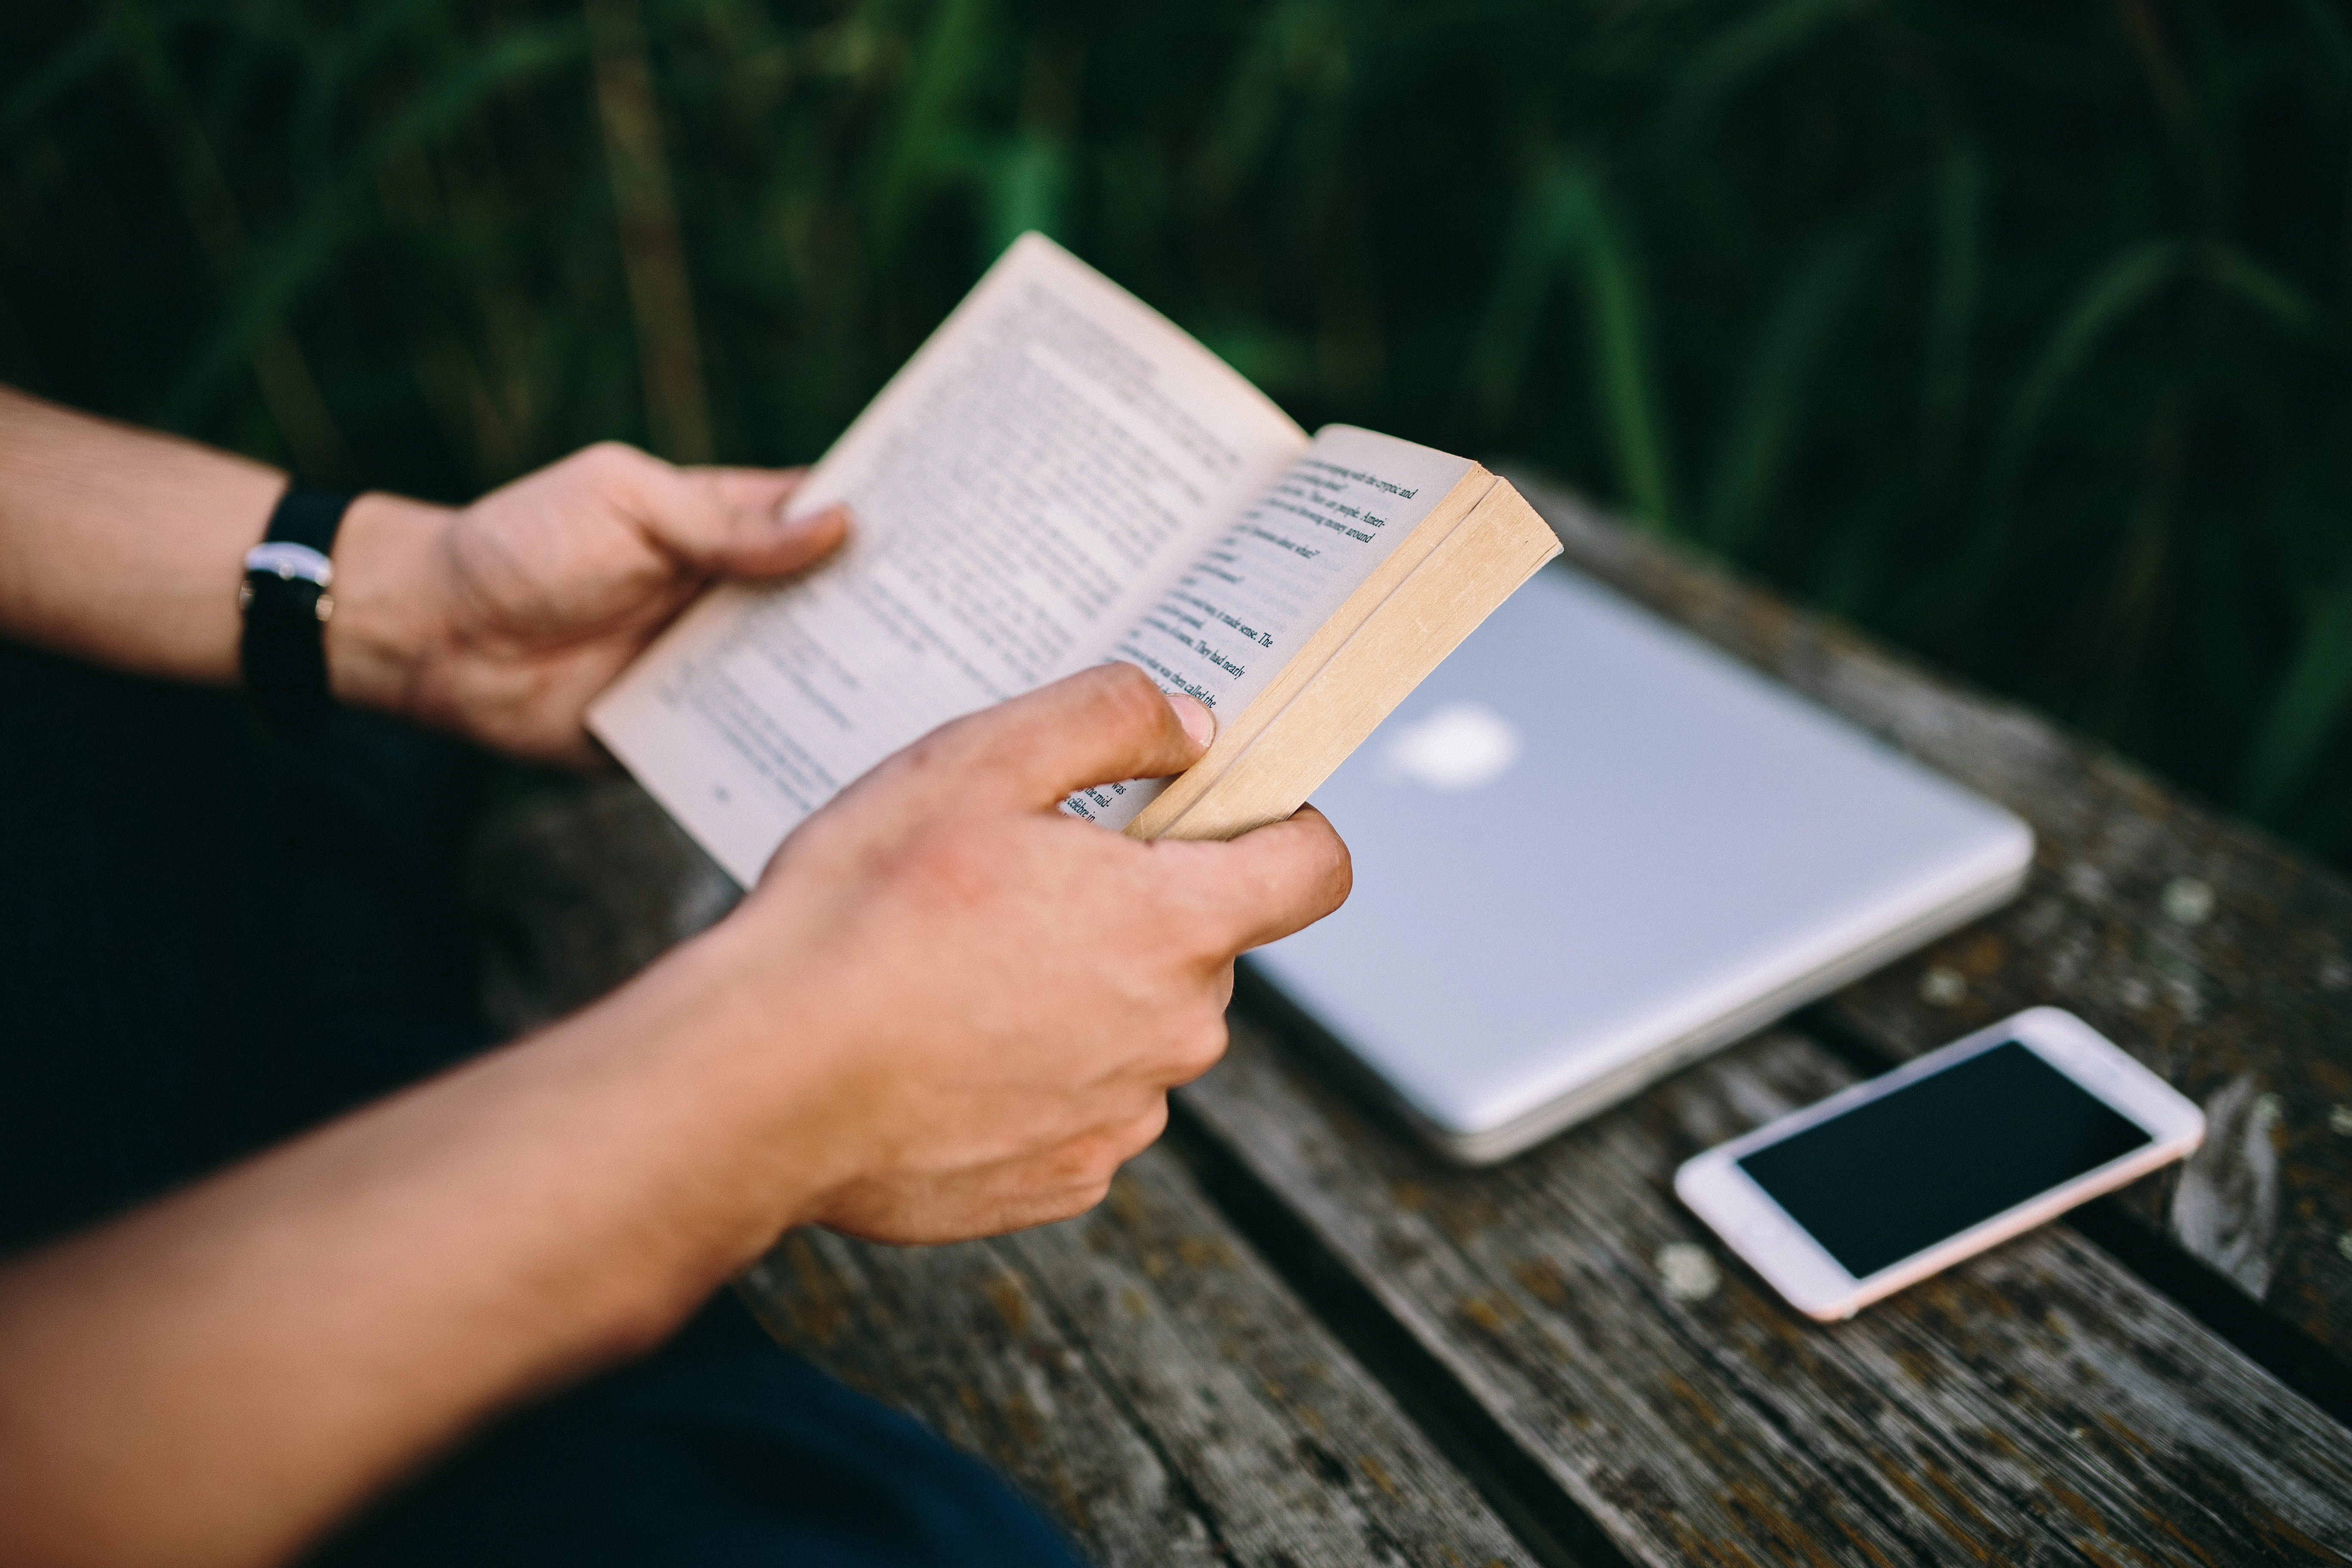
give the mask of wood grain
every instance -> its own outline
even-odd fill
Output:
[[[2071,1233],[2047,1228],[1829,1329],[1802,1321],[1720,1250],[1670,1194],[1671,1170],[1684,1157],[1851,1079],[1820,1047],[1784,1032],[1749,1042],[1505,1167],[1468,1173],[1440,1164],[1243,1020],[1229,1060],[1182,1099],[1233,1158],[1285,1203],[1630,1558],[1647,1563],[2340,1563],[2352,1535],[2352,1436]]]
[[[1207,1201],[1173,1154],[1152,1150],[1124,1171],[1106,1205],[1081,1219],[1003,1239],[936,1248],[888,1249],[815,1231],[793,1233],[738,1283],[740,1294],[780,1341],[856,1387],[913,1415],[1003,1470],[1107,1568],[1133,1564],[1396,1565],[1472,1568],[1531,1561],[1474,1489]],[[477,859],[477,889],[492,925],[488,999],[502,1024],[517,1030],[598,995],[732,903],[734,886],[631,784],[612,780],[549,795],[493,822]]]
[[[1909,1057],[2029,1005],[2054,1004],[2077,1013],[2206,1107],[2210,1146],[2189,1168],[2133,1190],[2127,1210],[2339,1357],[2352,1357],[2352,885],[2252,829],[2190,803],[2116,756],[2024,710],[1983,697],[1910,666],[1871,641],[1600,517],[1554,484],[1512,475],[1563,539],[1568,561],[2026,817],[2041,839],[2027,891],[2007,909],[1843,991],[1828,1005],[1831,1015],[1891,1057]]]
[[[1421,1564],[1455,1568],[1529,1561],[1485,1504],[1205,1201],[1173,1155],[1154,1150],[1131,1164],[1094,1215],[996,1241],[925,1249],[878,1248],[816,1231],[793,1235],[741,1282],[745,1298],[782,1342],[845,1381],[914,1415],[1014,1478],[1102,1563]]]

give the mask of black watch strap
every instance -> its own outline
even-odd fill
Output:
[[[337,530],[356,492],[310,489],[295,484],[283,494],[274,509],[263,542],[247,552],[241,602],[245,616],[240,659],[246,693],[267,725],[282,735],[299,739],[315,733],[333,708],[323,643],[325,627],[333,612],[331,550]]]

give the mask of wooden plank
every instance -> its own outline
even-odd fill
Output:
[[[1176,1157],[1156,1149],[1129,1166],[1105,1205],[1078,1220],[996,1240],[938,1248],[876,1247],[815,1230],[793,1233],[738,1283],[744,1299],[782,1342],[848,1383],[908,1413],[1005,1471],[1107,1568],[1126,1564],[1390,1564],[1466,1568],[1531,1561],[1474,1489],[1204,1198]],[[506,814],[485,833],[475,880],[489,922],[488,998],[502,1025],[516,1030],[595,996],[730,905],[735,889],[635,785],[614,780],[558,793]]]
[[[911,1415],[1009,1475],[1098,1562],[1215,1563],[1211,1524],[1051,1315],[1032,1281],[992,1247],[942,1248],[889,1260],[821,1232],[793,1233],[738,1284],[739,1293],[780,1342],[847,1384]]]
[[[820,1232],[797,1233],[742,1281],[743,1295],[782,1342],[853,1384],[916,1416],[1015,1479],[1102,1563],[1421,1564],[1453,1567],[1530,1561],[1485,1504],[1210,1206],[1173,1155],[1156,1149],[1132,1163],[1094,1215],[996,1241],[925,1249],[877,1248]]]
[[[2133,1190],[2127,1210],[2336,1355],[2352,1358],[2352,885],[2249,827],[2187,802],[2120,759],[2032,714],[1920,671],[1851,629],[1811,616],[1599,516],[1554,484],[1512,476],[1563,538],[1569,561],[2028,818],[2041,838],[2031,885],[2008,909],[1843,992],[1828,1005],[1833,1017],[1892,1057],[1909,1057],[2028,1005],[2055,1004],[2078,1013],[2203,1105],[2211,1122],[2209,1148],[2185,1169]]]
[[[1729,1258],[1670,1195],[1671,1171],[1683,1157],[1848,1081],[1849,1071],[1817,1046],[1785,1031],[1746,1044],[1505,1167],[1465,1173],[1436,1162],[1243,1020],[1228,1061],[1181,1099],[1229,1156],[1277,1196],[1629,1557],[1644,1563],[2340,1563],[2352,1538],[2352,1436],[2064,1228],[2044,1229],[1831,1328],[1808,1323]]]

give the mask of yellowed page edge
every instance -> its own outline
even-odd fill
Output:
[[[1257,742],[1157,837],[1224,839],[1290,816],[1428,674],[1541,566],[1562,552],[1552,531],[1507,481],[1497,480],[1475,510],[1429,553],[1420,572],[1376,609],[1282,711],[1261,726]],[[1297,750],[1278,742],[1313,730],[1323,732],[1329,753],[1311,777],[1298,777]]]
[[[1234,765],[1314,676],[1444,541],[1462,526],[1498,480],[1482,466],[1473,463],[1467,472],[1293,657],[1272,683],[1237,716],[1219,729],[1211,749],[1121,830],[1129,836],[1146,840],[1160,837]]]

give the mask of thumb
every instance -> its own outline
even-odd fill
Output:
[[[956,798],[981,809],[1033,810],[1052,805],[1079,787],[1181,773],[1202,755],[1215,730],[1209,710],[1190,697],[1169,697],[1133,664],[1103,664],[943,726],[892,759],[891,772],[952,781]]]
[[[838,504],[812,510],[793,510],[791,499],[804,479],[804,471],[719,468],[667,468],[648,475],[641,492],[645,505],[640,523],[661,549],[707,574],[750,577],[780,576],[806,568],[837,549],[848,532],[848,510]]]

